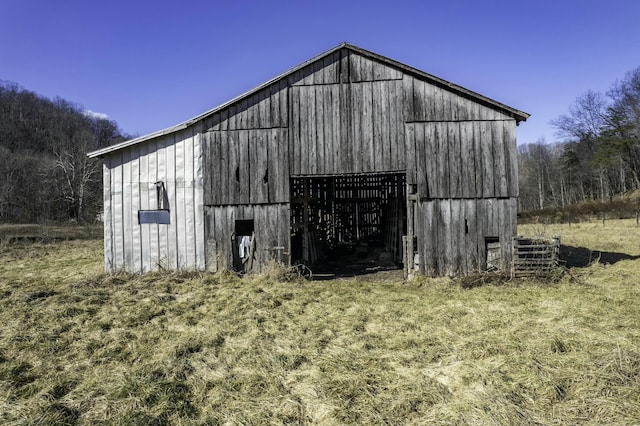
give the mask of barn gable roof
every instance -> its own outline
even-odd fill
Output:
[[[297,71],[325,58],[342,49],[346,49],[368,58],[398,69],[403,72],[444,88],[452,92],[471,99],[477,102],[499,110],[514,118],[517,122],[524,121],[528,118],[529,114],[506,105],[438,77],[378,54],[345,42],[323,53],[312,58],[289,70],[238,96],[218,106],[180,124],[155,132],[116,144],[88,153],[91,158],[104,156],[114,152],[146,141],[185,129],[241,100],[254,94],[278,81],[285,79]]]

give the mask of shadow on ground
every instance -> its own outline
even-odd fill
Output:
[[[623,260],[633,260],[640,259],[640,256],[634,256],[624,253],[599,251],[595,251],[582,247],[576,247],[564,245],[561,245],[560,250],[560,259],[565,262],[565,266],[569,268],[584,268],[597,261],[597,262],[605,264],[613,264]]]

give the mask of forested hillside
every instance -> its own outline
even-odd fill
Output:
[[[518,152],[520,193],[519,212],[547,208],[564,208],[569,205],[589,201],[609,201],[620,195],[632,194],[640,188],[640,67],[626,74],[622,80],[615,82],[606,94],[590,91],[578,97],[567,113],[552,122],[563,142],[548,145],[542,140],[534,144],[521,145]]]
[[[0,81],[0,222],[30,223],[48,221],[93,221],[102,209],[102,173],[100,160],[86,158],[86,153],[97,148],[109,145],[126,139],[115,122],[88,113],[79,106],[60,98],[51,100],[24,89],[14,83]]]

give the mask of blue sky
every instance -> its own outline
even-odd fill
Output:
[[[640,66],[640,0],[548,0],[520,2],[496,0],[384,1],[271,1],[45,0],[0,0],[0,80],[9,80],[46,97],[62,97],[95,112],[106,114],[127,133],[141,135],[169,127],[206,111],[345,41],[410,65],[533,115],[518,127],[518,143],[530,143],[544,137],[548,143],[558,140],[549,121],[565,113],[576,97],[588,90],[605,91],[628,71]]]

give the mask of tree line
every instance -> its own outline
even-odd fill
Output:
[[[100,159],[88,159],[87,152],[127,139],[115,122],[88,113],[78,105],[61,98],[51,100],[24,89],[15,83],[0,81],[0,222],[37,223],[48,221],[94,221],[102,209],[102,169]]]
[[[518,152],[520,196],[519,201],[519,212],[547,208],[564,208],[569,205],[587,201],[610,201],[616,196],[630,193],[640,188],[640,67],[627,73],[623,79],[615,82],[606,93],[588,91],[578,97],[567,113],[551,121],[562,141],[547,145],[544,140],[520,146]]]

